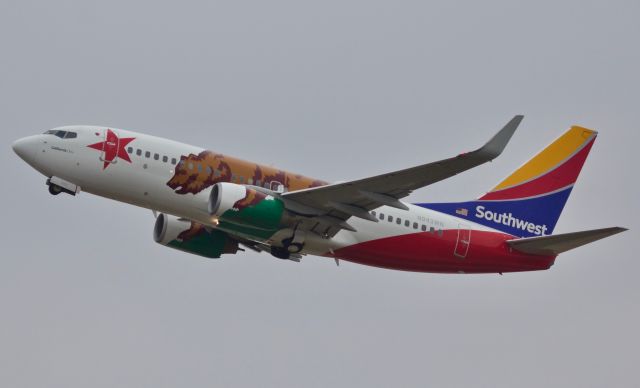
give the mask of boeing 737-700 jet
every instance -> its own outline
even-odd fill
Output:
[[[415,190],[435,183],[490,161],[500,155],[523,118],[516,115],[481,148],[446,159],[402,170],[347,182],[331,183],[240,159],[170,140],[125,130],[98,126],[69,126],[57,128],[16,141],[12,148],[23,160],[45,176],[51,194],[65,193],[75,195],[82,191],[149,209],[156,215],[153,238],[162,245],[209,258],[235,254],[245,248],[260,252],[265,251],[278,258],[299,261],[303,255],[316,255],[373,266],[400,270],[443,273],[497,273],[548,269],[560,253],[625,230],[617,227],[553,235],[555,226],[597,135],[593,130],[574,126],[488,192],[476,200],[453,203],[408,203],[400,201]]]

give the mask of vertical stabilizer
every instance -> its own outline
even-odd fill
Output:
[[[526,237],[548,235],[552,233],[574,185],[596,138],[598,132],[582,127],[574,126],[502,181],[490,191],[475,201],[456,203],[420,204],[421,206],[446,213],[488,226],[519,237]]]

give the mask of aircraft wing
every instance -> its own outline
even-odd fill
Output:
[[[353,230],[348,224],[342,222],[353,216],[377,222],[377,219],[370,214],[369,210],[385,205],[407,210],[407,207],[398,200],[409,195],[412,191],[448,178],[494,159],[501,154],[511,137],[522,120],[524,116],[518,115],[514,117],[481,148],[450,158],[406,169],[367,178],[285,193],[280,197],[285,201],[285,205],[292,210],[302,214],[322,216],[331,223],[333,221],[339,228]]]

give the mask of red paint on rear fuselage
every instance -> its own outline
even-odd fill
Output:
[[[515,238],[504,233],[472,230],[471,235],[471,242],[467,253],[464,258],[454,255],[459,230],[444,230],[442,237],[434,233],[425,232],[402,235],[379,239],[348,246],[334,251],[333,257],[360,264],[390,269],[420,272],[449,273],[491,273],[545,270],[552,266],[556,256],[537,256],[524,254],[511,249],[504,241]]]

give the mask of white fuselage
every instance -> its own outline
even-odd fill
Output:
[[[86,146],[104,140],[105,127],[71,126],[56,129],[77,132],[77,138],[64,139],[48,134],[38,135],[25,139],[35,151],[25,158],[30,165],[47,177],[55,176],[78,186],[82,191],[145,208],[185,218],[216,227],[207,210],[208,190],[196,194],[178,195],[166,184],[174,174],[175,162],[180,160],[181,155],[199,154],[202,148],[157,137],[120,129],[113,129],[120,139],[135,138],[127,147],[131,163],[121,158],[116,158],[104,167],[105,153]],[[303,253],[322,255],[346,246],[386,237],[418,232],[424,226],[435,234],[442,230],[457,229],[460,222],[458,218],[406,203],[408,211],[385,206],[376,209],[376,214],[385,214],[385,219],[377,223],[353,217],[350,223],[357,231],[342,230],[330,240],[317,236],[309,236]],[[475,229],[490,230],[483,225],[466,225]],[[394,221],[388,222],[389,217]]]

